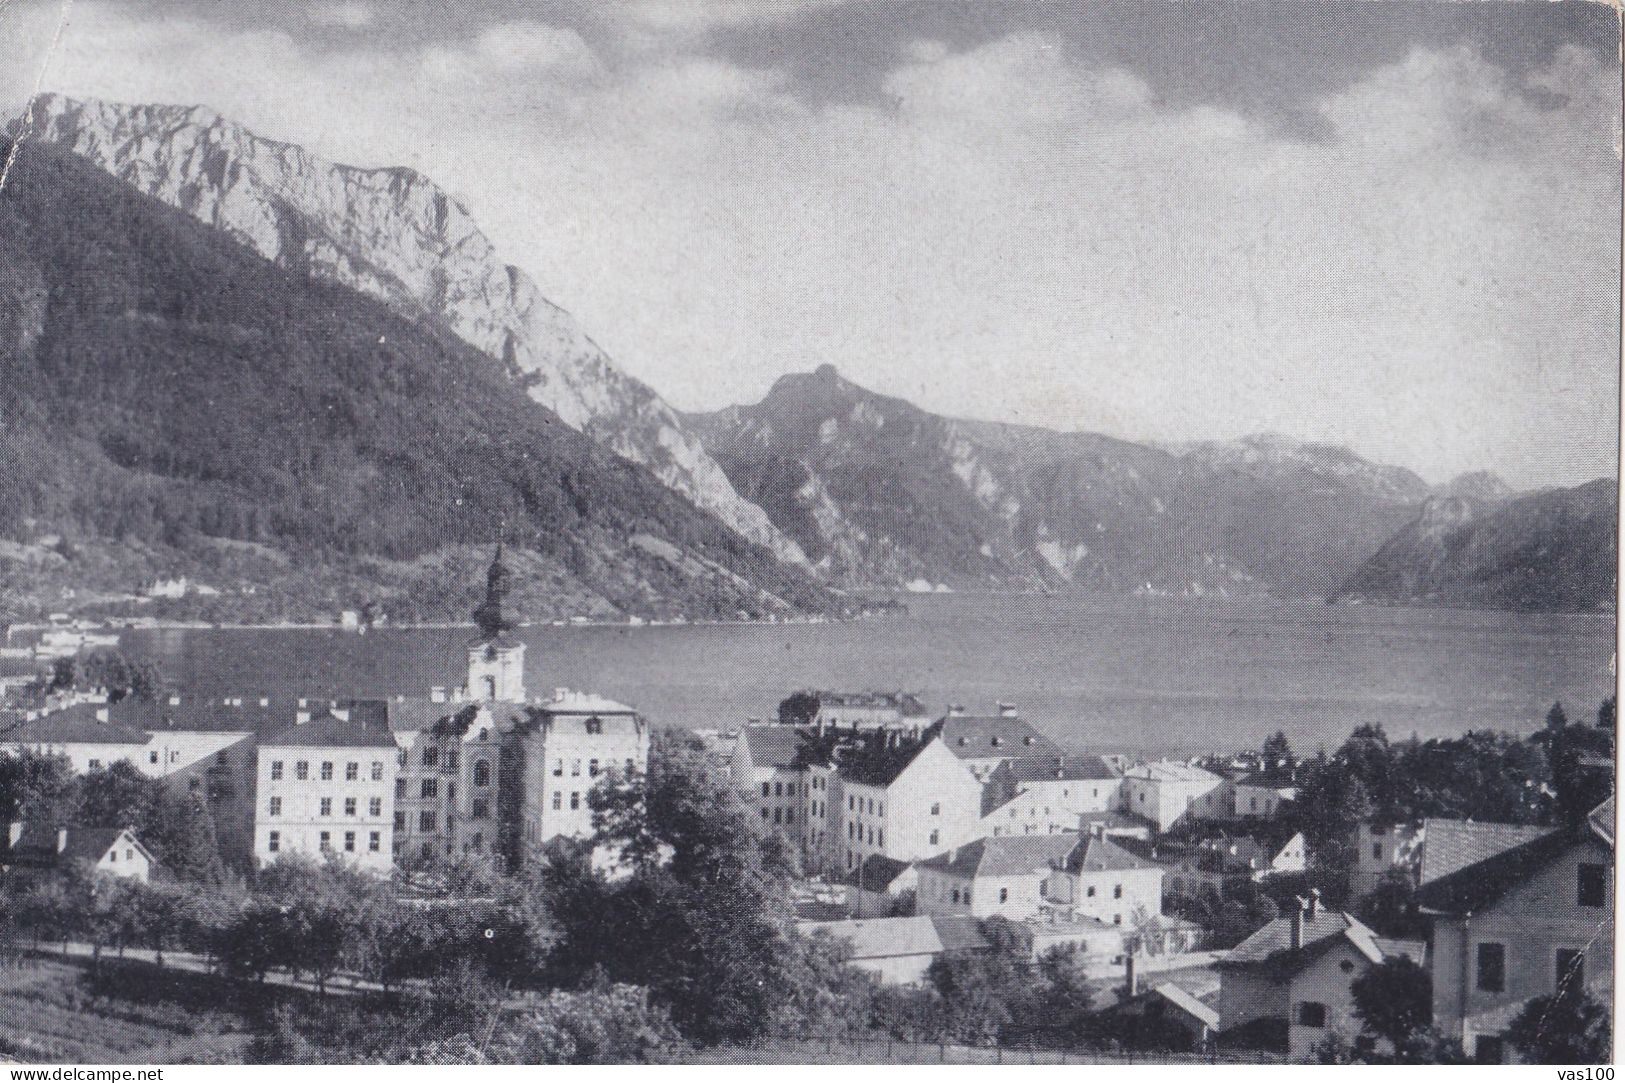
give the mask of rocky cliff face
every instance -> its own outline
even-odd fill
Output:
[[[847,584],[1063,587],[1191,595],[1270,592],[1285,595],[1322,595],[1336,586],[1408,518],[1428,489],[1414,474],[1362,460],[1351,452],[1270,438],[1176,452],[1102,437],[940,417],[856,386],[826,365],[814,373],[786,375],[762,402],[691,419],[741,492],[760,504],[831,580]]]
[[[750,540],[769,547],[781,560],[805,565],[801,549],[775,528],[762,509],[740,497],[719,465],[676,413],[647,386],[620,371],[568,314],[545,299],[523,272],[505,263],[460,202],[425,177],[405,168],[359,169],[327,162],[296,146],[264,139],[202,107],[115,104],[45,95],[30,110],[24,136],[61,145],[132,186],[220,230],[284,268],[359,290],[414,318],[437,320],[464,341],[505,362],[533,399],[620,455],[648,467],[660,480]]]

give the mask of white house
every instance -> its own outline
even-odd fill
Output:
[[[155,862],[150,853],[129,827],[54,827],[14,822],[5,827],[4,849],[0,849],[0,868],[33,871],[65,871],[74,863],[82,863],[90,871],[148,882]]]
[[[1158,832],[1163,832],[1189,819],[1215,819],[1228,818],[1230,810],[1227,804],[1229,796],[1224,779],[1199,767],[1173,761],[1165,760],[1133,766],[1124,772],[1122,787],[1122,806],[1124,810],[1150,822]]]
[[[387,876],[393,867],[393,804],[398,745],[386,726],[342,719],[327,711],[264,739],[258,748],[253,856],[259,865],[269,864],[284,854],[300,854],[321,860],[333,855],[365,871]]]
[[[849,965],[872,974],[883,984],[913,984],[923,982],[931,963],[940,957],[988,951],[991,945],[980,932],[976,920],[961,917],[921,916],[866,918],[830,922],[802,923],[801,930],[811,935],[823,934],[849,943],[851,950]]]

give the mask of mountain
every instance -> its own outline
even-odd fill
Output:
[[[1229,445],[1154,448],[1100,436],[942,417],[852,384],[829,365],[779,379],[762,402],[689,418],[741,494],[759,505],[833,582],[848,585],[946,584],[952,587],[1086,588],[1176,594],[1243,593],[1321,596],[1341,583],[1415,512],[1428,487],[1408,472],[1372,464],[1345,450],[1264,437]]]
[[[1432,495],[1447,497],[1460,497],[1484,503],[1498,503],[1515,495],[1512,487],[1500,477],[1488,471],[1476,471],[1462,474],[1435,488]]]
[[[209,601],[150,602],[143,613],[178,606],[229,620],[305,617],[370,600],[403,617],[465,617],[474,600],[482,557],[499,534],[515,543],[516,603],[527,615],[759,615],[835,608],[826,590],[665,486],[648,469],[613,454],[529,398],[506,365],[434,324],[410,319],[378,300],[275,263],[54,145],[23,142],[0,198],[0,442],[10,466],[0,478],[0,604],[13,613],[121,601],[153,578],[185,575],[220,592]]]
[[[657,478],[752,541],[765,545],[787,562],[805,565],[802,553],[774,527],[762,510],[742,499],[681,418],[647,386],[620,371],[568,314],[544,298],[524,272],[504,262],[461,202],[412,169],[359,169],[327,162],[295,145],[265,139],[203,107],[115,104],[46,94],[36,99],[23,122],[25,137],[61,145],[124,181],[229,235],[289,271],[357,289],[413,319],[436,319],[465,342],[506,363],[532,399],[629,460],[647,466]]]
[[[1337,598],[1535,611],[1612,611],[1616,608],[1618,489],[1614,479],[1599,479],[1574,488],[1547,490],[1495,503],[1464,496],[1438,496],[1427,501],[1417,518],[1392,537],[1340,587]]]

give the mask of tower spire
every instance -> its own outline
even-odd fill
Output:
[[[487,589],[485,599],[472,614],[484,640],[496,640],[504,632],[512,630],[515,626],[505,611],[505,600],[511,589],[511,575],[503,560],[503,545],[499,540],[487,573]]]

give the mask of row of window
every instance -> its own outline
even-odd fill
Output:
[[[1483,942],[1478,945],[1476,985],[1478,990],[1493,993],[1506,992],[1506,945],[1494,942]],[[1584,952],[1578,949],[1559,948],[1554,952],[1553,991],[1584,988]]]
[[[866,840],[868,844],[884,847],[884,829],[877,831],[873,825],[869,825],[866,830],[864,826],[848,821],[848,840],[862,842]]]
[[[796,818],[794,808],[773,807],[771,811],[773,824],[794,824]],[[762,807],[759,811],[764,822],[768,819],[770,810],[766,807]]]
[[[354,797],[345,797],[343,807],[345,816],[354,816],[358,814],[358,799]],[[283,800],[280,796],[274,796],[269,799],[269,815],[274,816],[282,816]],[[374,797],[368,801],[368,814],[372,817],[382,816],[382,798]],[[319,801],[319,816],[332,816],[333,797],[321,797]]]
[[[878,814],[876,803],[873,798],[860,798],[848,794],[848,803],[849,811],[861,813],[865,811],[871,814],[885,816],[885,806],[883,801],[878,804]],[[932,805],[932,815],[940,814],[940,803]]]
[[[581,807],[581,794],[578,790],[569,794],[569,809],[576,810]],[[553,810],[561,810],[563,805],[563,791],[553,791],[551,806]]]
[[[343,852],[351,853],[356,852],[357,832],[347,830],[343,835]],[[381,848],[381,831],[368,831],[367,848],[368,852],[379,852]],[[333,851],[331,832],[322,830],[319,834],[319,847],[322,852],[329,852]],[[268,852],[279,853],[281,846],[281,832],[271,831],[268,837]]]
[[[310,773],[310,761],[301,760],[294,763],[294,777],[298,780],[308,780]],[[321,761],[319,768],[319,776],[322,781],[333,781],[335,766],[334,761]],[[354,760],[345,764],[345,781],[358,781],[360,777],[360,764]],[[274,781],[283,780],[285,764],[280,760],[274,760],[270,766],[270,778]],[[373,761],[370,766],[370,777],[373,782],[383,780],[384,765],[382,761]]]
[[[590,777],[596,777],[609,767],[601,767],[601,761],[597,758],[592,758],[587,761],[587,772]],[[571,765],[569,773],[571,777],[580,777],[582,773],[582,759],[573,759]],[[631,777],[635,772],[635,759],[627,758],[624,762],[624,777]],[[564,761],[561,757],[554,762],[553,773],[554,777],[564,777]],[[766,796],[766,786],[764,782],[764,796]]]

